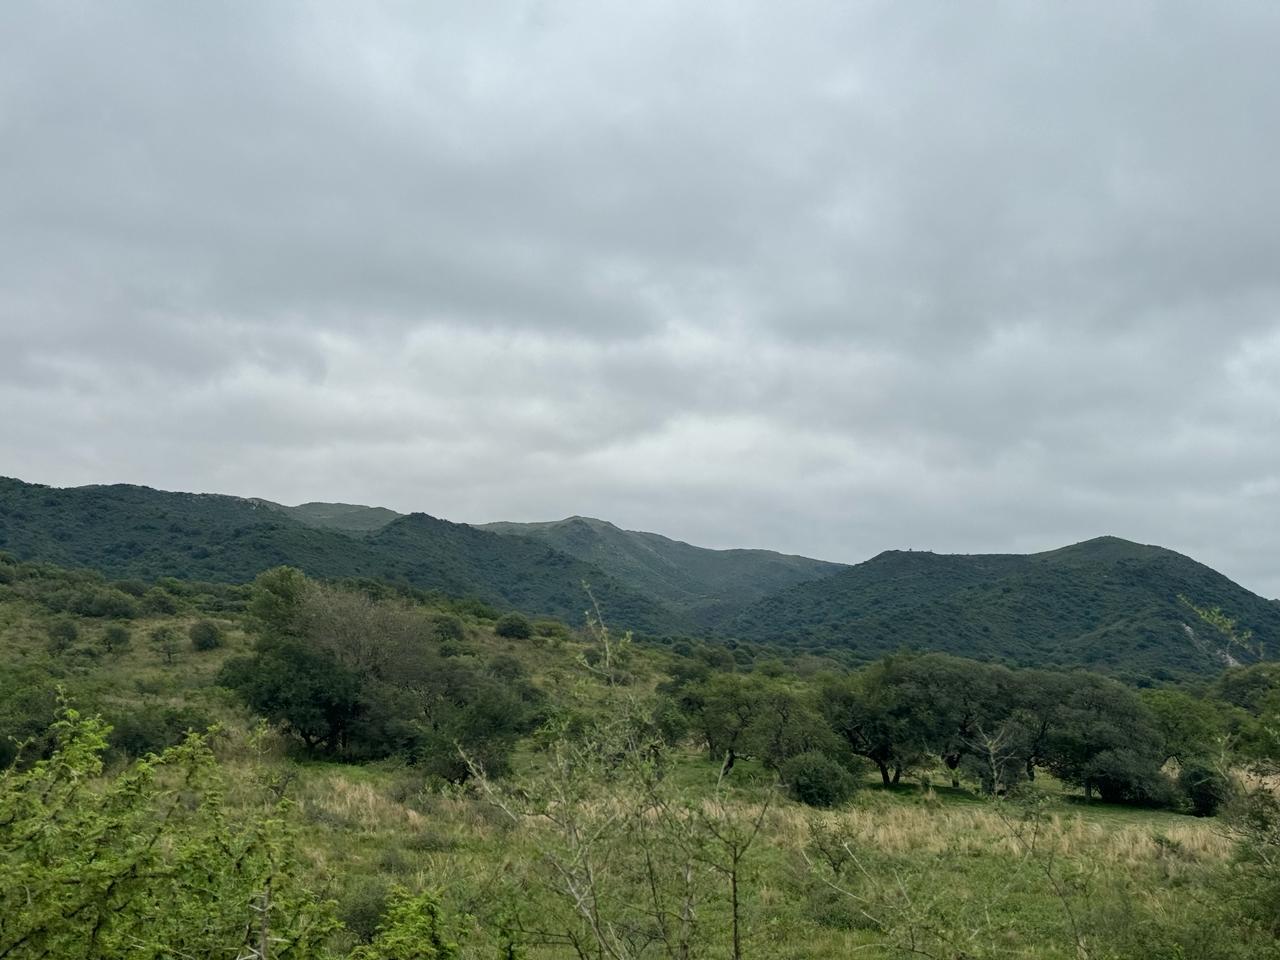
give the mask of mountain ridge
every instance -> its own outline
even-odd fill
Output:
[[[1147,682],[1210,674],[1232,658],[1245,663],[1267,656],[1280,640],[1280,602],[1264,599],[1190,557],[1162,547],[1105,536],[1034,554],[937,554],[925,551],[887,551],[822,581],[797,585],[751,605],[735,617],[728,630],[743,639],[847,651],[862,660],[905,650],[934,650],[1025,665],[1092,667]]]

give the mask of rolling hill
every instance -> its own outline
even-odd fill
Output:
[[[1140,683],[1218,673],[1230,661],[1249,662],[1280,650],[1280,602],[1263,599],[1202,564],[1168,549],[1104,537],[1034,555],[940,555],[926,552],[890,551],[827,578],[795,586],[754,603],[733,620],[730,630],[740,638],[817,648],[847,650],[866,660],[901,650],[934,650],[1024,665],[1093,667]]]
[[[253,502],[281,512],[307,526],[323,529],[330,529],[351,533],[372,533],[404,515],[386,508],[341,503],[311,502],[293,506],[288,506],[266,500],[254,498]]]
[[[796,584],[823,578],[845,569],[843,565],[764,550],[742,549],[716,550],[694,546],[653,533],[623,530],[608,521],[576,516],[564,520],[541,523],[498,522],[479,526],[487,531],[533,539],[597,567],[633,587],[689,615],[697,623],[707,628],[720,623],[748,604]]]
[[[107,577],[153,579],[165,576],[220,582],[246,582],[269,567],[287,563],[320,578],[366,577],[405,582],[420,587],[580,623],[587,601],[581,584],[589,582],[606,616],[616,625],[654,634],[682,630],[685,621],[660,603],[582,561],[533,540],[490,533],[420,514],[400,516],[366,536],[302,522],[288,509],[245,498],[208,494],[172,493],[127,484],[59,489],[2,477],[0,481],[0,548],[18,558],[99,570]]]

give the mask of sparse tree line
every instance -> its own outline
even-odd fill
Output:
[[[1089,673],[1015,669],[938,654],[892,656],[853,673],[816,677],[804,682],[752,673],[723,673],[694,668],[679,672],[666,687],[688,734],[704,745],[711,759],[731,770],[738,758],[749,757],[778,772],[800,798],[825,806],[845,798],[864,769],[873,769],[887,788],[913,776],[927,780],[940,771],[958,788],[964,780],[988,795],[1005,795],[1043,770],[1106,802],[1183,807],[1210,815],[1226,795],[1224,767],[1269,755],[1263,726],[1251,718],[1267,713],[1261,700],[1237,695],[1241,688],[1274,690],[1280,675],[1268,664],[1231,672],[1210,692],[1217,697],[1237,697],[1238,705],[1177,690],[1137,692],[1113,680]]]

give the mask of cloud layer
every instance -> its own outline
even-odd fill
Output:
[[[1274,174],[1280,107],[1280,8],[1268,3],[977,4],[501,3],[478,5],[233,3],[206,5],[62,3],[11,5],[0,14],[0,403],[0,472],[56,485],[116,481],[297,500],[345,499],[475,521],[591,514],[713,546],[760,545],[853,562],[892,546],[968,552],[1043,549],[1107,532],[1182,549],[1268,596],[1280,596],[1280,180]]]

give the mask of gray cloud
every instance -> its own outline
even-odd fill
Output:
[[[1280,182],[1275,177],[1280,9],[1243,0],[1224,4],[644,4],[521,2],[447,9],[417,4],[13,4],[0,13],[0,410],[0,471],[53,484],[122,481],[298,500],[349,499],[471,520],[592,514],[714,546],[759,545],[854,561],[895,545],[970,551],[1042,549],[1106,532],[1180,548],[1268,595],[1280,595],[1274,548],[1280,529]]]

